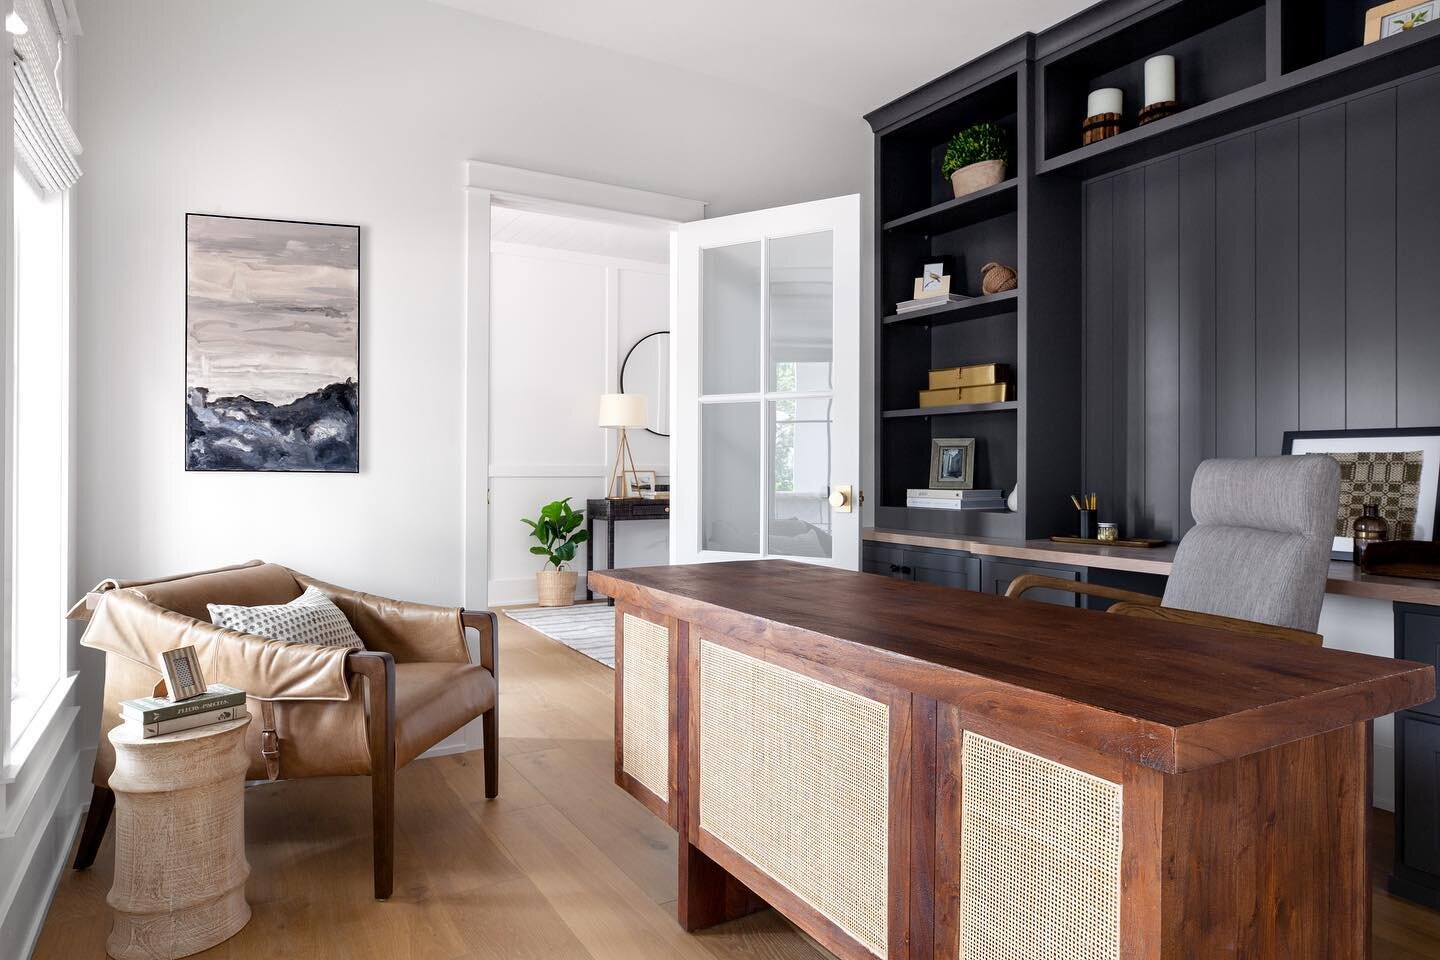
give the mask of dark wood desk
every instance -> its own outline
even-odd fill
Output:
[[[754,561],[590,573],[594,587],[617,600],[616,781],[680,832],[678,915],[687,930],[708,926],[771,903],[839,957],[929,960],[959,957],[966,937],[1009,936],[1004,955],[1142,958],[1369,957],[1368,829],[1371,719],[1433,698],[1436,670],[1420,663],[1250,639],[1205,628],[1138,620],[782,561]]]
[[[607,536],[607,556],[606,569],[613,569],[615,561],[615,523],[632,520],[669,520],[669,500],[626,498],[622,499],[587,499],[586,504],[586,529],[589,534],[586,544],[586,570],[594,570],[594,524],[597,519],[605,521]],[[587,579],[586,599],[591,601],[594,597],[593,589]],[[613,606],[614,600],[610,599],[608,603]]]

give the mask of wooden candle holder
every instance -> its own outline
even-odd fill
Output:
[[[1178,102],[1172,101],[1163,101],[1147,105],[1140,110],[1138,117],[1139,126],[1144,124],[1167,117],[1177,112],[1180,108]]]
[[[1117,113],[1106,113],[1087,117],[1082,128],[1082,144],[1087,145],[1116,135],[1121,132],[1121,115]]]

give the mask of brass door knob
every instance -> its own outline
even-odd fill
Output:
[[[852,511],[852,494],[850,485],[834,487],[828,501],[837,512],[847,513]]]

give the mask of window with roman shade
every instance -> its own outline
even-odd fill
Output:
[[[81,145],[65,113],[60,76],[70,22],[63,14],[65,0],[13,0],[14,15],[23,26],[23,32],[11,33],[13,74],[14,146],[17,167],[28,176],[40,191],[47,194],[62,192],[75,184],[81,173],[78,161]],[[57,16],[57,5],[63,13]]]

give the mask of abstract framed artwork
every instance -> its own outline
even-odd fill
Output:
[[[1286,431],[1282,451],[1286,455],[1326,454],[1337,460],[1341,469],[1341,488],[1332,548],[1333,559],[1353,559],[1351,529],[1367,503],[1377,503],[1390,528],[1392,539],[1434,540],[1437,507],[1440,503],[1440,427],[1424,428],[1392,428],[1327,431]]]
[[[360,231],[358,226],[196,214],[186,214],[186,355],[185,470],[190,471],[326,472],[359,472],[359,399]]]

